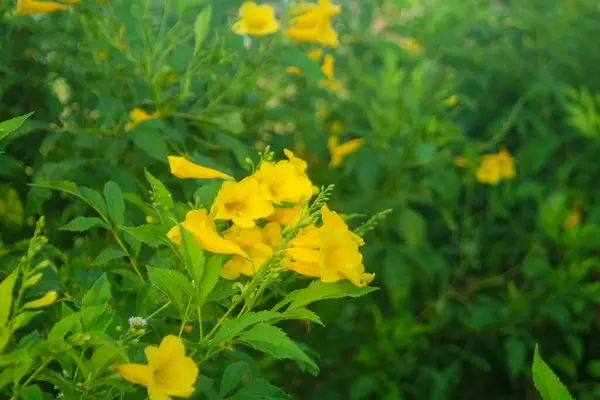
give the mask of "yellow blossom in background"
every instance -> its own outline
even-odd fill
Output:
[[[198,368],[191,357],[186,357],[184,344],[178,336],[168,335],[162,341],[159,347],[153,346],[147,346],[144,351],[149,364],[125,364],[117,365],[112,368],[126,380],[133,383],[143,385],[148,388],[148,395],[150,400],[170,400],[171,396],[187,398],[193,394],[195,382],[199,372]]]
[[[335,80],[334,69],[334,60],[333,56],[328,54],[324,59],[321,70],[327,79],[324,79],[320,81],[321,86],[326,88],[335,92],[340,92],[342,89],[341,83]]]
[[[337,47],[339,43],[338,35],[331,25],[331,18],[341,12],[341,7],[333,4],[328,0],[319,0],[318,4],[310,3],[304,3],[301,8],[298,8],[294,11],[298,14],[292,19],[290,28],[284,31],[284,34],[292,40],[303,42],[319,43],[325,46],[332,47]]]
[[[454,95],[447,98],[442,102],[444,106],[448,107],[452,107],[456,105],[458,103],[458,99],[456,95]]]
[[[168,160],[171,173],[178,178],[183,179],[191,178],[200,179],[219,179],[232,180],[233,178],[226,174],[216,170],[198,165],[189,161],[186,158],[177,156],[168,156]]]
[[[507,149],[502,149],[496,156],[496,160],[498,167],[500,171],[500,175],[501,179],[509,180],[516,177],[516,172],[514,160],[509,153]]]
[[[227,181],[223,183],[218,193],[211,209],[211,213],[215,219],[230,220],[236,225],[243,229],[255,227],[255,220],[267,217],[273,213],[273,207],[266,195],[265,190],[257,178],[253,176],[249,176],[238,182]]]
[[[154,112],[153,114],[149,114],[140,108],[136,108],[131,110],[129,114],[131,121],[126,124],[126,129],[132,129],[138,124],[144,121],[156,118],[160,115],[159,111]]]
[[[328,147],[330,154],[330,160],[329,167],[337,167],[341,165],[345,157],[355,152],[359,149],[364,145],[365,141],[364,139],[352,139],[342,144],[339,144],[339,138],[336,136],[330,136],[328,140]]]
[[[259,5],[252,1],[248,1],[243,3],[239,10],[240,20],[234,23],[232,27],[233,32],[239,35],[248,35],[256,37],[260,37],[277,32],[279,28],[279,24],[275,16],[275,12],[272,6],[265,4]]]
[[[179,223],[183,228],[193,234],[199,245],[203,250],[218,254],[235,254],[245,256],[245,252],[236,244],[220,236],[218,233],[214,222],[205,209],[199,210],[192,210],[187,213],[185,221]],[[167,237],[178,245],[181,241],[181,234],[179,226],[175,225],[167,234]]]
[[[489,154],[482,157],[480,165],[476,171],[476,178],[478,182],[493,185],[497,185],[500,181],[514,179],[516,176],[516,170],[514,160],[507,149],[502,149],[498,154]]]
[[[329,130],[332,135],[339,135],[343,132],[344,126],[342,122],[337,120],[330,123]]]
[[[52,1],[23,0],[17,0],[17,8],[14,14],[23,16],[28,15],[46,14],[66,10],[67,5]]]
[[[290,261],[287,265],[288,268],[302,275],[320,278],[324,282],[336,282],[343,279],[348,279],[355,285],[361,287],[365,286],[373,280],[374,274],[365,273],[364,265],[362,263],[362,255],[357,248],[365,243],[361,237],[350,231],[347,225],[339,215],[331,210],[325,205],[321,209],[323,224],[320,228],[312,226],[301,230],[299,236],[292,240],[287,251]]]
[[[52,304],[56,301],[58,296],[58,292],[54,291],[50,291],[46,293],[41,298],[25,303],[23,307],[25,309],[29,309],[42,308]]]
[[[280,238],[280,225],[274,222],[270,222],[261,229],[256,226],[249,229],[241,229],[234,224],[229,230],[223,233],[225,238],[239,245],[247,254],[251,260],[238,256],[232,257],[223,267],[220,274],[223,278],[231,280],[239,277],[240,275],[253,276],[264,264],[272,255],[274,249]]]
[[[408,52],[414,55],[420,55],[423,51],[423,47],[418,41],[413,38],[401,37],[394,37],[393,40],[399,47]]]
[[[313,49],[308,52],[308,57],[315,62],[320,60],[323,54],[323,51],[324,50],[316,48],[318,49]]]

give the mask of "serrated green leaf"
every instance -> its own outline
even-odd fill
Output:
[[[161,291],[166,294],[173,303],[178,309],[180,313],[184,313],[184,299],[181,294],[185,293],[189,297],[193,297],[194,294],[190,280],[182,274],[174,270],[164,269],[160,268],[148,267],[148,275],[150,282],[154,285]]]
[[[123,225],[125,220],[125,203],[123,197],[122,191],[118,184],[112,181],[110,181],[105,184],[104,191],[104,195],[108,209],[108,213],[111,219],[115,225]]]
[[[320,281],[314,281],[306,288],[294,291],[289,294],[272,309],[277,310],[286,304],[291,303],[288,308],[289,310],[305,306],[313,302],[327,299],[331,299],[347,297],[359,297],[377,290],[378,288],[366,286],[367,287],[357,287],[349,281],[345,280],[333,283],[324,283]]]
[[[62,227],[61,226],[60,230],[76,232],[83,232],[88,230],[94,227],[99,226],[106,228],[106,224],[100,218],[94,217],[88,217],[78,216]]]
[[[99,192],[93,189],[86,187],[78,187],[77,192],[80,198],[81,198],[99,213],[104,219],[108,220],[108,209],[103,197]]]
[[[282,389],[275,386],[263,379],[258,379],[242,387],[234,396],[230,397],[231,400],[261,400],[268,399],[272,400],[277,399],[288,399],[289,397],[284,393]]]
[[[210,5],[208,5],[202,9],[202,10],[196,17],[194,25],[194,36],[195,40],[194,49],[194,56],[198,53],[208,34],[211,20],[212,8]]]
[[[244,375],[248,374],[249,370],[247,363],[243,361],[232,363],[227,366],[223,373],[220,384],[219,391],[220,396],[223,398],[232,391],[240,384],[241,380]]]
[[[0,299],[2,300],[0,303],[0,327],[5,326],[8,321],[13,300],[13,292],[14,288],[18,275],[18,269],[14,269],[12,273],[5,278],[0,285]]]
[[[119,228],[133,236],[137,240],[152,246],[157,246],[164,242],[164,237],[166,233],[160,225],[147,224],[136,227],[128,227],[120,226]]]
[[[542,359],[539,354],[538,345],[536,344],[534,352],[534,357],[532,369],[533,378],[535,386],[538,390],[544,400],[574,400],[566,388],[550,368]]]
[[[102,327],[106,321],[101,318],[107,309],[109,309],[108,301],[110,301],[111,295],[110,285],[105,272],[98,278],[82,298],[82,305],[81,309],[84,326],[89,330],[98,330],[102,331]]]
[[[72,329],[73,329],[80,320],[83,313],[77,312],[72,314],[71,314],[64,317],[55,324],[50,331],[48,338],[49,341],[56,341],[64,339],[65,335]]]
[[[105,248],[97,256],[92,263],[92,265],[103,265],[115,259],[125,257],[128,255],[121,250],[116,248]]]
[[[195,282],[197,298],[200,298],[202,277],[204,272],[205,258],[204,253],[200,247],[194,235],[182,227],[180,225],[181,239],[180,246],[185,258],[185,266],[188,273],[192,280]]]
[[[156,130],[149,127],[149,123],[143,125],[139,125],[134,128],[132,132],[132,140],[135,146],[136,147],[155,159],[165,163],[169,154],[165,138]]]
[[[15,117],[6,121],[0,122],[0,140],[1,140],[20,127],[33,113],[33,112],[27,114]]]
[[[313,322],[318,324],[324,327],[324,325],[319,316],[313,312],[305,308],[297,308],[295,309],[290,309],[283,313],[280,319],[283,320],[291,319],[296,320],[304,320]]]
[[[164,185],[161,181],[156,178],[145,169],[145,175],[150,185],[157,202],[158,202],[165,207],[170,209],[174,205],[171,194]]]
[[[272,311],[261,311],[257,312],[250,312],[238,318],[229,320],[222,325],[217,332],[213,340],[215,343],[219,343],[223,341],[227,341],[231,340],[248,328],[255,324],[272,320],[277,318],[282,314]]]
[[[304,353],[297,344],[290,339],[282,330],[274,326],[262,323],[256,325],[239,337],[238,340],[260,351],[268,353],[277,359],[291,359],[305,363],[318,370],[317,364]]]
[[[218,281],[224,258],[222,255],[217,255],[213,254],[208,257],[205,263],[202,278],[199,284],[200,296],[200,301],[202,302],[207,299],[213,290]]]

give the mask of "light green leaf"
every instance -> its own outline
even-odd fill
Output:
[[[534,353],[534,357],[532,369],[533,378],[535,386],[538,390],[544,400],[574,400],[566,388],[550,368],[542,359],[539,354],[538,345],[536,344]]]
[[[192,289],[191,281],[184,275],[174,270],[148,267],[148,275],[150,282],[154,285],[161,291],[165,293],[182,314],[185,311],[184,306],[184,300],[182,296],[183,293],[190,297],[194,297],[194,293]]]
[[[0,140],[1,140],[14,131],[20,127],[33,113],[33,112],[26,114],[21,116],[15,117],[6,121],[0,122]]]
[[[92,263],[92,265],[103,265],[115,259],[125,257],[128,255],[121,250],[116,248],[104,248],[99,254]]]
[[[42,311],[27,311],[19,314],[14,318],[12,324],[11,328],[13,332],[25,326],[36,316],[42,313]]]
[[[208,5],[197,15],[194,25],[195,42],[194,49],[194,55],[197,55],[200,49],[208,34],[210,26],[212,10],[212,6]]]
[[[367,287],[357,287],[349,281],[345,280],[334,283],[324,283],[320,281],[314,281],[306,288],[294,291],[289,294],[272,309],[277,310],[286,304],[291,302],[287,310],[289,310],[305,306],[313,302],[327,299],[331,299],[347,297],[359,297],[377,290],[378,288],[366,286]]]
[[[0,225],[4,225],[8,227],[21,228],[24,223],[25,210],[23,204],[20,199],[17,191],[12,187],[10,185],[0,184]]]
[[[241,381],[244,375],[248,374],[249,370],[247,363],[243,361],[233,363],[229,364],[224,371],[221,380],[219,390],[220,396],[223,398],[232,391],[236,388]]]
[[[160,204],[166,208],[172,208],[174,204],[172,198],[171,194],[161,181],[156,178],[145,169],[145,175],[147,179],[150,184],[156,202]]]
[[[157,246],[164,242],[164,237],[166,233],[160,225],[147,224],[136,227],[130,227],[120,226],[119,228],[124,231],[132,235],[136,239],[141,242],[145,243],[152,246]]]
[[[103,325],[106,321],[100,317],[110,308],[108,302],[111,297],[110,285],[105,272],[96,281],[83,297],[81,310],[83,322],[87,330],[102,330]]]
[[[277,318],[282,314],[272,311],[261,311],[257,312],[250,312],[238,318],[229,320],[220,327],[213,339],[213,342],[218,343],[231,340],[234,338],[246,329],[255,324],[272,320]]]
[[[199,284],[200,296],[200,301],[203,301],[208,298],[208,297],[213,290],[218,281],[220,272],[221,271],[224,257],[221,255],[217,255],[213,254],[208,257],[205,263],[203,272],[202,279]]]
[[[256,325],[248,331],[241,335],[238,340],[260,351],[271,354],[275,359],[291,359],[305,363],[318,370],[317,364],[311,359],[280,329],[274,326],[262,323]]]
[[[57,341],[62,340],[69,331],[73,329],[80,320],[83,313],[77,312],[66,316],[56,323],[52,328],[48,336],[48,341]]]
[[[78,216],[62,227],[61,226],[60,230],[76,232],[81,232],[86,231],[93,227],[99,226],[107,228],[106,224],[100,218],[94,217],[88,217]]]
[[[106,200],[109,215],[111,219],[115,225],[123,225],[125,220],[125,203],[123,197],[122,191],[118,184],[112,181],[110,181],[105,184],[104,191],[104,196]]]
[[[12,273],[5,278],[0,285],[0,327],[5,326],[9,319],[13,298],[13,291],[18,275],[18,269],[14,269]]]
[[[324,325],[319,316],[313,312],[305,308],[297,308],[295,309],[290,309],[283,313],[280,319],[283,320],[293,319],[294,320],[304,320],[313,322],[318,324],[324,327]]]
[[[193,234],[180,226],[181,238],[180,248],[185,258],[185,266],[189,275],[196,285],[196,293],[198,298],[200,298],[201,290],[200,281],[201,283],[204,270],[205,258],[204,254]]]

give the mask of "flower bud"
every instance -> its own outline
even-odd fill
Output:
[[[31,276],[25,281],[24,286],[26,287],[30,287],[35,285],[39,282],[42,277],[42,273],[38,273]]]
[[[58,296],[58,292],[56,291],[50,291],[45,294],[45,295],[38,299],[27,303],[22,307],[26,309],[37,308],[41,308],[50,305],[55,302]]]

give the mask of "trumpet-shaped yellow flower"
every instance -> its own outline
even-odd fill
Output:
[[[291,160],[284,160],[276,163],[268,162],[262,162],[254,175],[261,185],[268,200],[276,204],[280,205],[284,203],[297,203],[303,200],[307,200],[311,198],[313,193],[313,186],[311,182],[304,172],[306,164],[301,164],[301,160],[293,156],[293,153],[288,151],[288,155],[291,155]]]
[[[374,274],[365,273],[362,256],[358,248],[365,243],[361,237],[351,232],[341,217],[336,213],[323,206],[321,211],[323,223],[322,227],[318,228],[313,226],[303,229],[298,237],[292,240],[286,253],[291,261],[286,264],[288,268],[302,275],[320,278],[324,282],[336,282],[343,279],[348,279],[355,285],[360,287],[365,286],[373,280]]]
[[[497,185],[500,181],[513,179],[516,175],[516,172],[514,160],[506,149],[502,149],[498,154],[489,154],[482,157],[480,165],[476,172],[476,178],[478,182],[493,185]]]
[[[186,230],[193,234],[199,245],[204,250],[218,254],[235,254],[245,256],[245,253],[236,243],[229,241],[218,234],[214,222],[208,214],[206,209],[188,211],[186,215],[186,220],[179,224]],[[167,233],[167,237],[174,242],[179,244],[181,240],[181,234],[179,226],[175,226]]]
[[[339,144],[339,138],[336,136],[330,136],[328,140],[328,147],[330,154],[331,159],[329,165],[331,167],[337,167],[341,165],[345,157],[355,152],[359,149],[364,145],[365,141],[364,139],[352,139],[342,144]]]
[[[339,81],[335,80],[334,69],[334,60],[333,56],[328,54],[324,59],[321,70],[327,79],[320,80],[321,86],[333,91],[337,93],[341,91],[342,87]]]
[[[138,124],[144,121],[156,118],[161,114],[157,111],[151,114],[146,113],[143,109],[139,108],[134,108],[136,109],[131,110],[129,114],[131,121],[126,124],[126,129],[132,129]]]
[[[292,19],[292,26],[283,33],[294,41],[319,43],[325,46],[333,47],[337,47],[339,43],[338,35],[331,25],[331,18],[341,12],[341,7],[333,4],[328,0],[319,0],[318,4],[304,4],[303,7],[297,9],[301,12]]]
[[[56,301],[58,296],[58,292],[54,291],[49,291],[39,298],[35,300],[28,302],[24,304],[23,308],[28,309],[42,308],[52,304]]]
[[[233,178],[226,174],[216,170],[198,165],[189,161],[186,158],[177,156],[168,156],[168,160],[170,167],[171,173],[178,178],[183,179],[191,178],[200,179],[219,179],[232,180]]]
[[[224,279],[235,279],[242,275],[253,276],[264,264],[272,255],[273,251],[279,240],[281,228],[277,223],[271,222],[266,225],[262,229],[256,226],[249,229],[241,229],[235,225],[223,234],[225,238],[237,244],[246,252],[250,259],[236,256],[229,260],[223,267],[220,274]]]
[[[232,27],[233,32],[239,35],[249,35],[257,37],[260,37],[277,32],[279,28],[279,24],[275,16],[274,8],[266,4],[259,5],[252,1],[248,1],[243,3],[239,10],[240,20],[234,23]]]
[[[52,1],[23,0],[17,0],[17,8],[15,14],[24,16],[27,15],[33,15],[53,13],[58,11],[62,11],[67,9],[67,5]]]
[[[265,192],[264,188],[255,176],[249,176],[238,182],[227,181],[223,183],[218,193],[211,209],[211,213],[215,219],[230,220],[236,225],[243,229],[251,228],[255,226],[255,220],[269,216],[273,213],[273,207]]]
[[[178,336],[168,335],[162,341],[159,347],[153,346],[147,346],[144,351],[149,364],[121,364],[112,368],[129,382],[146,386],[148,390],[149,400],[170,400],[171,396],[187,398],[193,394],[195,382],[199,372],[198,368],[191,357],[186,357],[184,344]]]

